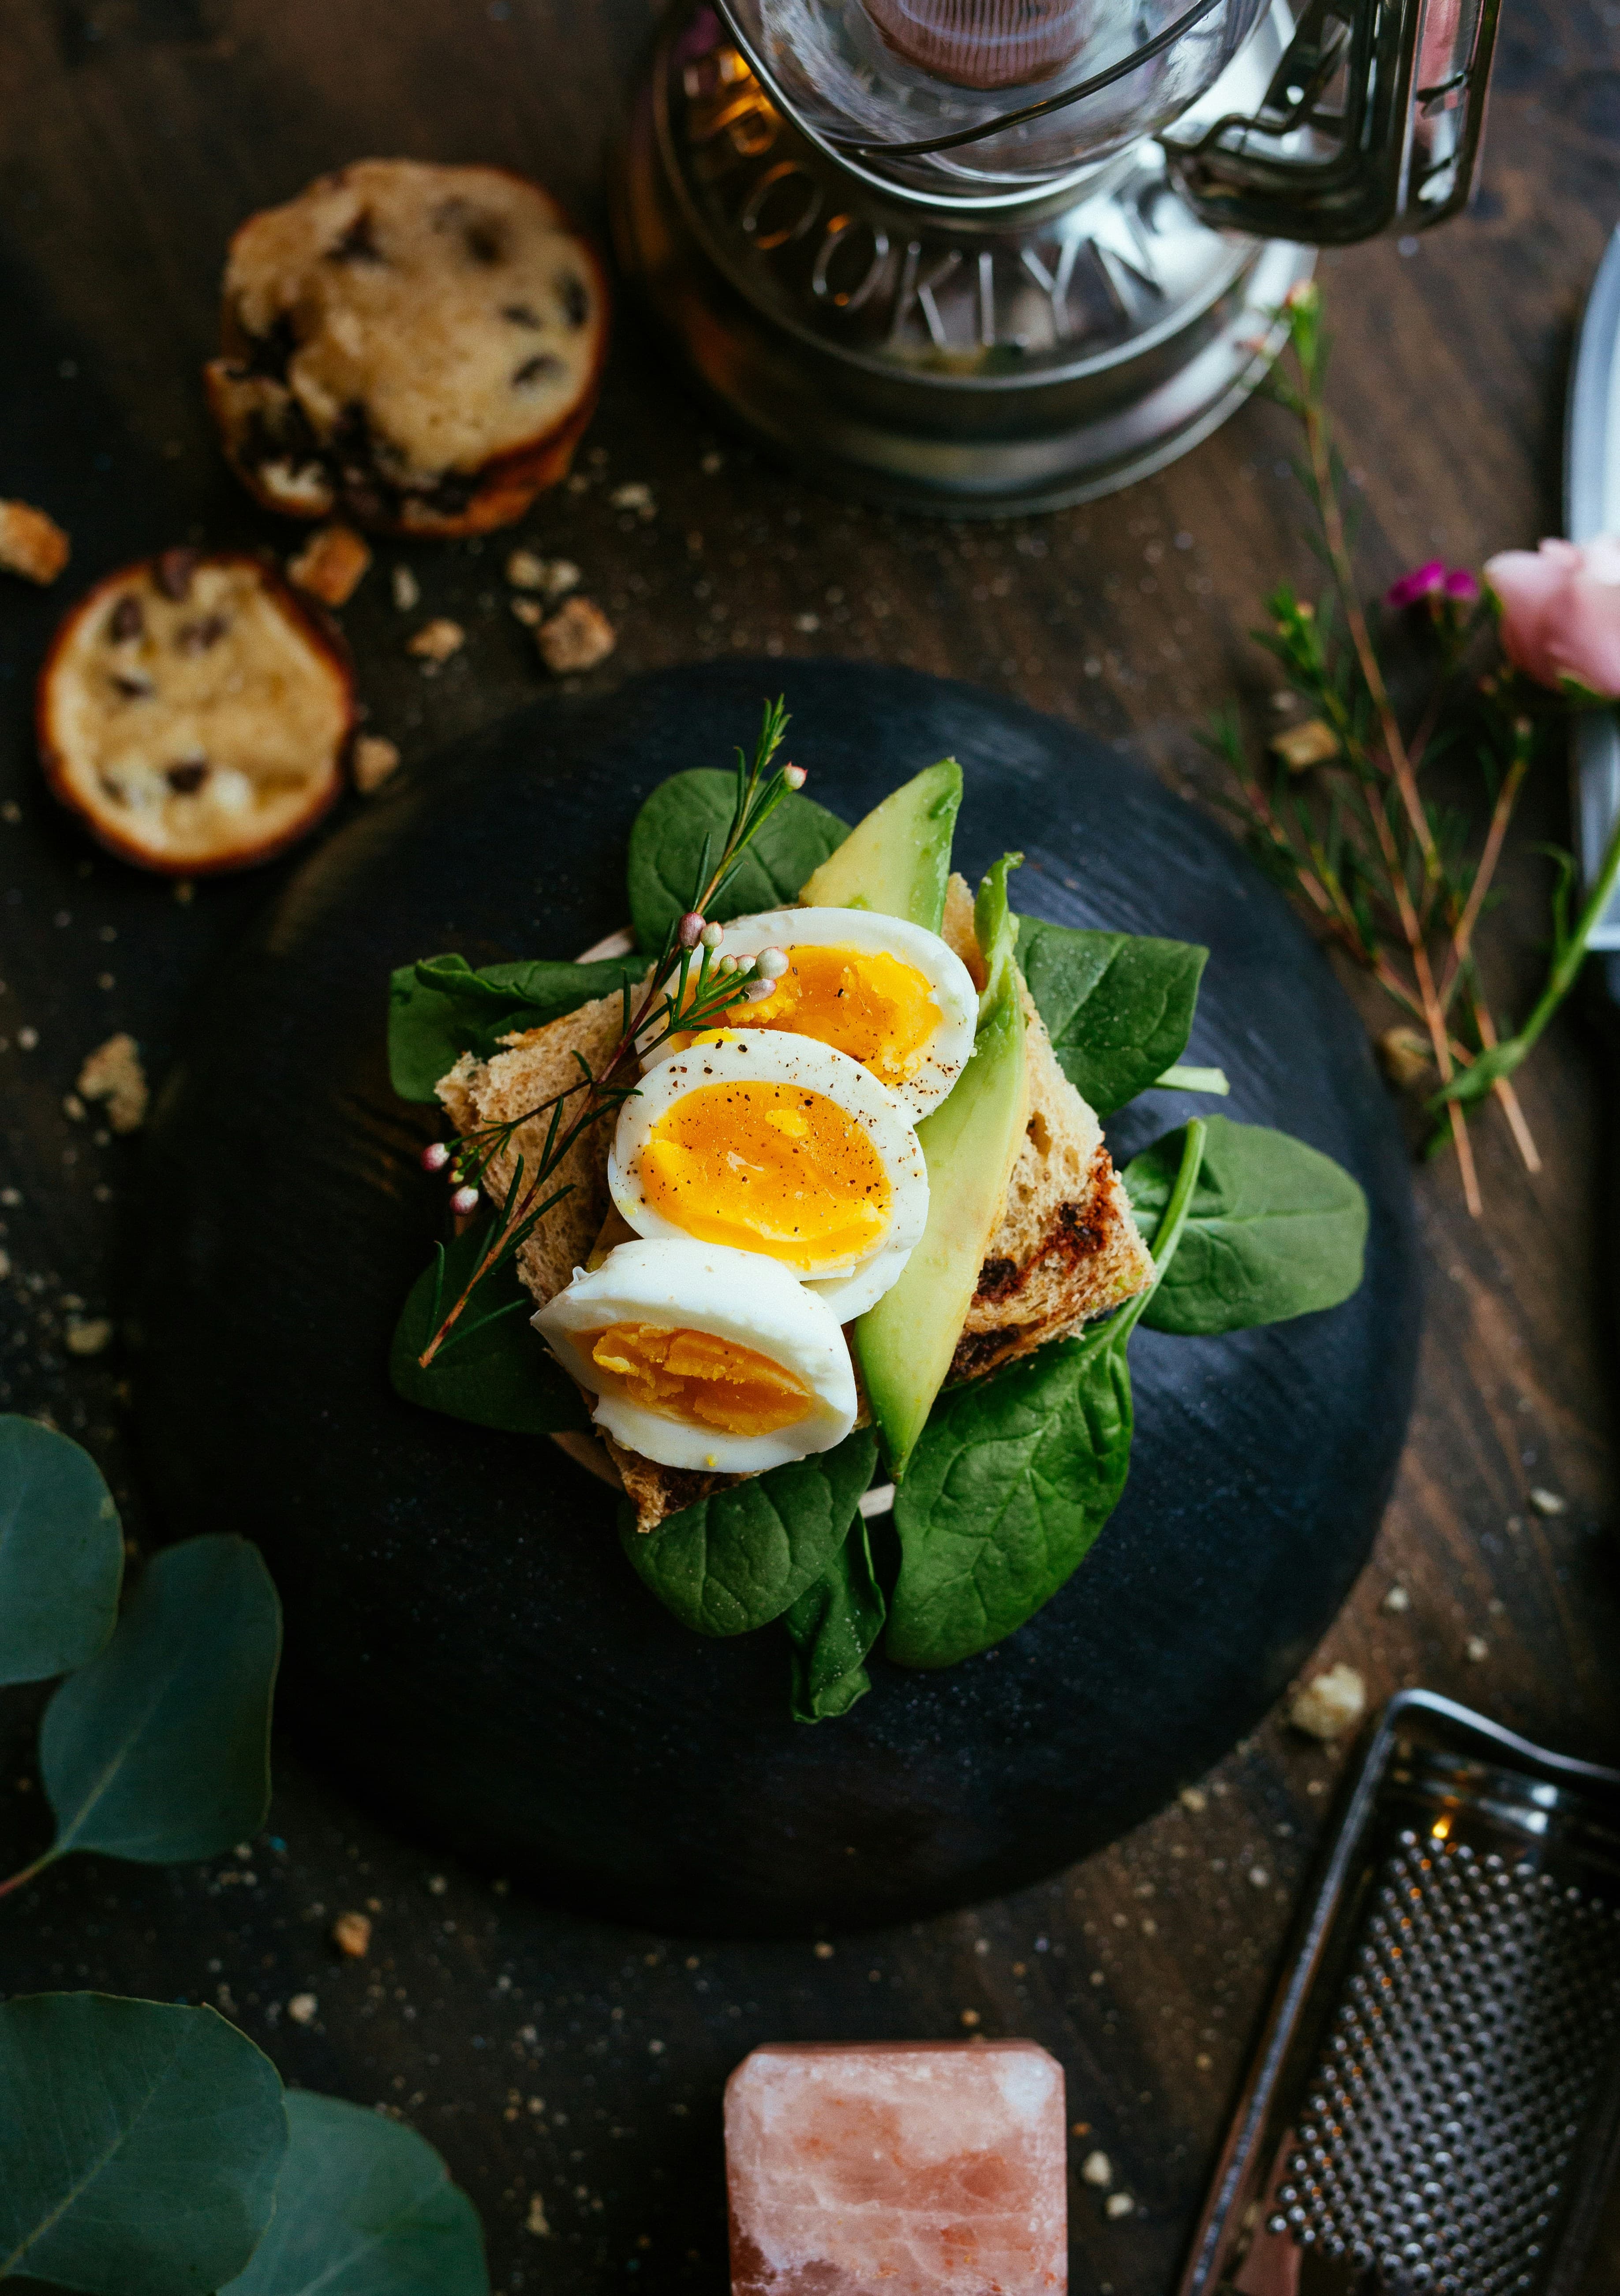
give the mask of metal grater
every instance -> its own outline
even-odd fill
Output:
[[[1620,1772],[1549,1753],[1445,1698],[1410,1691],[1392,1700],[1373,1738],[1232,2126],[1180,2291],[1184,2296],[1557,2296],[1572,2289],[1620,2151]]]

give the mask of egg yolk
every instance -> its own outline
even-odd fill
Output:
[[[887,952],[844,946],[800,945],[786,948],[787,965],[769,998],[732,1008],[726,1018],[732,1026],[784,1029],[824,1042],[856,1059],[891,1088],[905,1083],[917,1071],[926,1046],[942,1020],[925,974]]]
[[[591,1361],[629,1400],[660,1415],[740,1435],[769,1434],[803,1419],[815,1405],[814,1391],[794,1374],[761,1354],[716,1334],[689,1328],[628,1322],[606,1326],[591,1343]]]
[[[638,1177],[647,1203],[671,1224],[701,1241],[761,1253],[802,1271],[863,1257],[879,1242],[888,1224],[892,1192],[884,1166],[866,1130],[827,1095],[785,1082],[748,1080],[697,1086],[679,1098],[653,1124],[637,1161]]]

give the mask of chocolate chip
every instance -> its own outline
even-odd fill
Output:
[[[528,329],[538,331],[542,327],[542,322],[530,305],[522,303],[515,303],[502,307],[501,316],[511,324]]]
[[[149,697],[156,690],[153,682],[149,678],[138,674],[115,672],[111,681],[116,690],[124,697],[131,699]]]
[[[555,355],[540,352],[522,364],[512,375],[513,388],[522,388],[536,382],[547,376],[562,372],[562,363]]]
[[[589,298],[583,282],[577,275],[568,275],[558,283],[558,297],[567,323],[571,328],[577,329],[584,325],[589,315]]]
[[[280,313],[265,333],[254,337],[237,312],[237,323],[250,338],[250,353],[245,366],[239,370],[248,375],[266,378],[284,383],[291,360],[299,345],[292,315]]]
[[[183,601],[188,594],[200,554],[194,548],[175,547],[162,553],[157,561],[154,576],[156,586],[163,595],[176,602]]]
[[[120,596],[114,606],[107,626],[107,636],[111,643],[124,643],[141,636],[144,627],[144,616],[139,599],[133,594],[127,593]]]
[[[386,261],[375,242],[374,218],[370,210],[363,208],[333,246],[326,250],[325,260],[338,264],[360,263],[381,264]]]
[[[175,640],[177,649],[182,655],[193,656],[208,651],[225,636],[229,627],[228,619],[224,615],[213,614],[182,626]]]
[[[481,265],[492,266],[502,261],[506,251],[506,232],[498,219],[491,217],[478,217],[465,225],[463,234],[464,243],[470,257]]]
[[[193,793],[200,788],[210,772],[209,762],[203,758],[193,758],[177,762],[166,769],[165,778],[171,790],[177,794]]]

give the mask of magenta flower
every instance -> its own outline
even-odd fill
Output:
[[[1572,686],[1607,699],[1620,698],[1620,537],[1604,536],[1581,546],[1561,539],[1543,539],[1537,552],[1510,551],[1493,556],[1483,570],[1501,606],[1501,642],[1509,660],[1532,679],[1556,690]]]
[[[1392,611],[1402,611],[1422,602],[1444,600],[1458,603],[1471,603],[1479,597],[1479,585],[1470,571],[1463,568],[1448,569],[1443,560],[1433,560],[1399,578],[1386,593],[1386,603]]]

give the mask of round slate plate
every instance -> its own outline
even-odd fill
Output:
[[[975,690],[905,671],[829,662],[697,667],[639,680],[602,703],[539,705],[425,769],[312,858],[220,987],[153,1125],[142,1406],[150,1464],[174,1534],[231,1528],[261,1543],[287,1605],[284,1715],[333,1767],[409,1828],[556,1896],[660,1927],[736,1933],[880,1923],[1007,1890],[1096,1849],[1147,1815],[1252,1726],[1325,1630],[1366,1557],[1402,1447],[1419,1312],[1406,1157],[1356,1018],[1304,933],[1227,839],[1114,748]],[[787,1645],[778,1628],[720,1643],[683,1630],[640,1586],[619,1551],[612,1495],[547,1442],[488,1432],[402,1405],[383,1371],[394,1315],[430,1250],[443,1193],[415,1164],[430,1120],[389,1094],[383,1033],[389,969],[441,949],[481,961],[578,952],[624,920],[624,841],[639,801],[670,772],[727,759],[780,683],[795,715],[790,746],[818,800],[851,822],[902,777],[949,752],[966,769],[957,861],[973,879],[1007,845],[1024,850],[1016,904],[1044,917],[1196,939],[1213,952],[1188,1059],[1227,1068],[1234,1117],[1286,1127],[1353,1169],[1373,1209],[1367,1282],[1339,1309],[1218,1341],[1135,1336],[1136,1450],[1126,1496],[1088,1561],[1046,1611],[997,1650],[946,1671],[911,1674],[874,1659],[872,1692],[844,1718],[809,1728],[787,1718]],[[1114,1127],[1118,1156],[1209,1103],[1153,1093]]]

